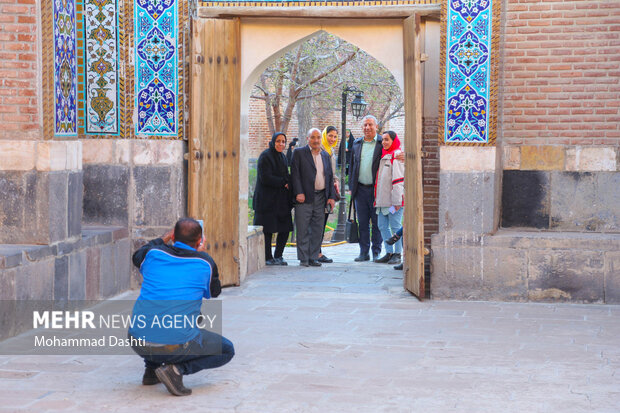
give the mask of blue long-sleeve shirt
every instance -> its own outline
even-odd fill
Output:
[[[140,269],[143,279],[140,295],[135,303],[133,312],[134,324],[128,331],[136,338],[142,338],[152,343],[171,344],[185,343],[198,335],[199,330],[195,322],[200,313],[203,298],[217,297],[221,291],[217,266],[211,257],[206,252],[199,252],[178,240],[173,246],[166,245],[160,237],[151,241],[133,254],[133,264]]]

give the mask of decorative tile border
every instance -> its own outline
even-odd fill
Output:
[[[498,63],[497,57],[498,53],[500,8],[501,4],[499,0],[448,0],[443,3],[442,12],[442,54],[440,68],[440,120],[440,143],[452,144],[494,145],[496,135]]]
[[[177,0],[160,0],[156,1],[142,0],[136,0],[134,4],[135,86],[135,103],[137,110],[137,116],[136,134],[150,136],[177,136],[178,132],[178,51],[178,19]]]
[[[340,1],[324,0],[320,1],[304,0],[274,0],[250,1],[228,0],[220,0],[218,1],[203,1],[199,2],[199,7],[209,7],[220,6],[225,3],[227,7],[300,7],[323,6],[376,6],[405,5],[438,4],[443,0],[350,0]]]
[[[54,51],[53,62],[54,84],[53,90],[54,96],[54,126],[53,131],[55,136],[77,136],[77,81],[76,8],[74,0],[53,0],[53,39]]]
[[[85,134],[119,134],[119,97],[118,82],[119,78],[118,67],[119,54],[118,37],[118,9],[116,0],[84,0],[84,38],[85,46],[84,50],[85,96]]]

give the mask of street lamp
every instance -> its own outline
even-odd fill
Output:
[[[346,134],[346,126],[347,102],[348,92],[354,92],[356,96],[351,103],[351,111],[358,121],[363,114],[367,104],[363,99],[363,92],[357,88],[348,86],[343,89],[342,96],[341,117],[342,121],[341,128],[341,134],[342,136],[339,149],[340,171],[340,193],[341,197],[339,202],[338,225],[332,237],[333,242],[345,241],[346,215],[347,215],[346,208],[345,185],[346,159],[345,150],[347,137]]]

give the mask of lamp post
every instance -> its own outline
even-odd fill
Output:
[[[351,109],[354,116],[358,119],[361,117],[367,104],[363,99],[363,92],[357,88],[348,86],[343,89],[342,96],[341,119],[342,119],[341,130],[342,136],[339,149],[340,171],[340,191],[341,197],[339,203],[338,223],[332,239],[334,242],[345,241],[346,215],[347,215],[346,206],[345,188],[346,156],[346,141],[348,137],[346,134],[346,115],[348,92],[354,92],[356,96],[351,103]]]

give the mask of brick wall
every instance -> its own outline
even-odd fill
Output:
[[[35,138],[40,137],[41,131],[38,96],[38,73],[40,69],[38,65],[37,26],[37,8],[35,0],[0,0],[0,122],[2,126],[0,130],[0,138]]]
[[[502,89],[503,93],[503,142],[508,145],[620,145],[620,0],[582,0],[576,1],[540,0],[507,0],[505,19],[504,58]]]
[[[423,187],[424,232],[425,244],[430,246],[431,236],[439,231],[439,218],[438,214],[439,208],[439,173],[440,169],[439,162],[438,127],[438,118],[423,118],[423,134],[422,151],[426,154],[422,161]]]

